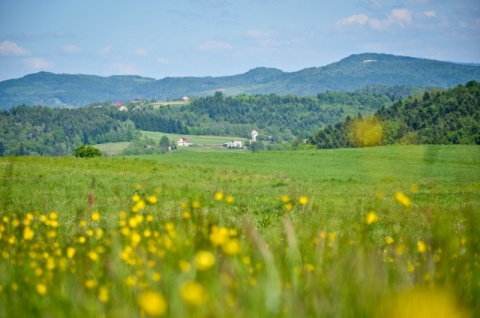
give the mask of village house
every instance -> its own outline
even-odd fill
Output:
[[[187,140],[188,139],[184,137],[180,137],[180,138],[177,142],[177,146],[189,146],[193,145]]]
[[[238,149],[243,148],[243,143],[240,141],[233,141],[223,144],[223,147],[228,148],[233,148]]]

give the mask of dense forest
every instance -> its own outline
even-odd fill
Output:
[[[55,109],[39,106],[33,107],[19,106],[6,111],[0,111],[0,156],[21,155],[47,155],[52,156],[71,155],[75,148],[83,144],[90,144],[121,141],[129,141],[135,139],[137,135],[136,127],[131,120],[121,121],[113,118],[103,113],[93,112],[87,108],[73,109]]]
[[[56,109],[40,106],[30,107],[22,105],[0,112],[0,156],[21,155],[45,155],[49,156],[72,155],[75,148],[83,144],[91,145],[109,142],[138,140],[139,130],[156,131],[167,133],[248,137],[253,128],[260,132],[259,140],[268,140],[270,145],[279,145],[287,141],[297,146],[307,137],[308,143],[320,148],[329,148],[384,145],[400,143],[417,144],[480,144],[480,84],[474,80],[465,84],[446,90],[432,90],[402,99],[393,100],[394,92],[388,95],[383,94],[359,92],[354,93],[340,92],[327,92],[308,97],[289,95],[241,95],[230,97],[218,92],[211,96],[198,98],[187,104],[175,104],[158,107],[146,100],[126,103],[123,111],[112,102],[97,103],[78,109]],[[268,149],[283,149],[272,146]]]
[[[263,136],[271,136],[273,140],[277,142],[288,141],[298,136],[306,137],[323,126],[336,123],[341,118],[359,113],[368,114],[393,103],[386,95],[375,95],[360,93],[332,92],[322,93],[312,97],[307,97],[288,95],[281,96],[275,95],[241,95],[233,97],[225,97],[221,92],[217,92],[212,96],[200,98],[192,102],[188,108],[184,107],[184,113],[187,119],[186,123],[191,133],[196,134],[227,135],[233,135],[247,138],[252,129],[260,130]]]
[[[471,80],[465,85],[461,85],[444,91],[434,90],[402,100],[398,100],[389,107],[382,107],[372,116],[365,117],[360,114],[354,117],[349,117],[333,125],[329,125],[308,138],[308,142],[320,148],[332,148],[397,144],[475,144],[480,145],[480,83]]]
[[[32,107],[18,106],[6,111],[0,111],[0,155],[70,155],[74,149],[82,144],[95,144],[120,141],[130,141],[137,138],[136,130],[156,131],[168,133],[248,137],[253,129],[259,130],[264,138],[277,143],[293,140],[298,136],[304,138],[326,125],[332,125],[342,118],[359,113],[368,114],[393,103],[386,95],[359,93],[333,92],[322,93],[312,97],[265,95],[241,95],[230,98],[218,92],[211,96],[195,99],[189,104],[154,107],[152,101],[138,100],[123,104],[125,112],[112,102],[95,103],[82,108],[72,109],[55,109],[39,106]]]

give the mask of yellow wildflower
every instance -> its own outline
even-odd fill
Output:
[[[91,219],[94,221],[99,221],[100,219],[100,213],[98,212],[93,212],[91,215]]]
[[[208,296],[205,290],[202,285],[194,281],[187,281],[181,286],[180,291],[180,295],[183,300],[189,305],[198,306],[204,304],[208,300]]]
[[[370,225],[377,222],[379,219],[377,215],[374,211],[369,212],[365,218],[365,223],[369,225]]]
[[[36,285],[36,291],[41,295],[45,295],[47,292],[47,288],[45,284],[40,283]]]
[[[418,241],[417,244],[417,248],[419,253],[424,253],[426,251],[426,247],[427,247],[425,243],[422,241]]]
[[[75,248],[72,247],[68,247],[67,250],[67,257],[69,258],[73,258],[76,252]]]
[[[179,265],[181,271],[185,273],[190,271],[191,270],[191,266],[190,263],[184,260],[180,260]]]
[[[109,291],[107,287],[105,286],[103,286],[99,288],[99,292],[98,299],[103,303],[105,303],[109,301]]]
[[[197,269],[202,270],[207,270],[212,267],[215,263],[215,257],[212,252],[206,251],[200,251],[196,253],[195,258],[195,265]]]
[[[447,290],[436,288],[415,287],[414,289],[404,291],[387,298],[378,308],[378,317],[389,317],[400,318],[413,317],[436,318],[447,317],[451,318],[468,317],[470,316],[466,309],[461,306],[457,300],[454,294]]]
[[[290,203],[286,203],[284,206],[285,210],[290,211],[293,207],[294,206]]]
[[[234,201],[234,199],[232,195],[228,195],[226,198],[226,202],[229,203],[233,203]]]
[[[289,202],[289,197],[286,195],[282,195],[280,199],[281,201],[281,202],[285,203]]]
[[[409,198],[402,192],[397,192],[395,196],[395,199],[399,202],[406,207],[409,207],[411,204],[411,202]]]
[[[308,198],[305,196],[303,196],[299,198],[299,203],[302,205],[304,205],[308,203]]]
[[[238,239],[231,239],[222,245],[222,249],[225,254],[230,255],[236,255],[240,253],[241,247],[240,243]]]
[[[52,212],[49,213],[49,218],[52,220],[57,220],[58,218],[58,217],[57,213],[52,211]]]
[[[23,232],[23,236],[24,240],[29,240],[33,239],[33,238],[35,234],[35,232],[29,227],[25,227]]]
[[[200,202],[196,200],[192,202],[192,208],[196,209],[199,208],[200,208]]]
[[[98,254],[95,252],[93,251],[91,251],[88,253],[88,257],[93,261],[97,261],[98,259]]]
[[[386,239],[385,238],[387,244],[389,245],[394,243],[394,239],[390,236],[387,236]]]
[[[215,193],[214,197],[216,201],[220,201],[222,200],[224,196],[223,192],[219,191]]]
[[[157,197],[153,195],[152,195],[148,197],[147,200],[150,204],[156,204],[158,201]]]
[[[150,290],[148,290],[141,293],[138,298],[138,304],[140,308],[147,316],[156,317],[162,316],[166,313],[167,309],[167,303],[163,295],[158,292]]]
[[[209,236],[211,242],[213,246],[223,245],[226,242],[228,238],[228,232],[227,228],[223,227],[212,226],[212,230]]]
[[[95,279],[87,279],[85,282],[85,287],[89,288],[90,289],[96,287],[98,283]]]

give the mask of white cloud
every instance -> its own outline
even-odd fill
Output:
[[[62,51],[65,53],[74,54],[72,53],[77,53],[81,51],[81,48],[77,46],[70,44],[62,47]]]
[[[407,9],[393,9],[387,17],[383,19],[371,18],[364,14],[353,15],[342,19],[336,22],[336,25],[341,26],[347,26],[352,24],[367,25],[373,28],[378,30],[382,30],[386,29],[391,26],[399,26],[403,27],[412,23],[412,12]]]
[[[100,50],[100,55],[104,56],[108,56],[112,49],[113,48],[112,45],[109,45]]]
[[[436,15],[435,11],[427,11],[423,13],[425,14],[424,15],[430,18],[436,17]]]
[[[24,64],[28,67],[27,68],[38,71],[42,70],[46,70],[51,69],[54,65],[54,64],[42,58],[30,58],[24,60]]]
[[[353,15],[349,17],[344,18],[338,21],[336,24],[340,25],[344,25],[355,24],[353,23],[364,25],[369,19],[367,15],[363,14],[359,14],[357,15]]]
[[[232,49],[232,46],[229,44],[224,42],[212,41],[207,41],[203,43],[196,46],[196,49],[202,51],[213,51],[224,50],[228,50]]]
[[[3,41],[5,42],[0,43],[0,55],[5,56],[23,56],[28,55],[31,53],[27,50],[17,45],[16,43],[8,41]]]
[[[388,19],[392,19],[393,23],[399,24],[402,25],[409,24],[412,20],[412,12],[407,9],[393,9],[391,14],[388,18]]]
[[[137,48],[139,49],[136,49],[134,53],[136,53],[134,54],[140,57],[144,57],[148,56],[148,51],[142,48]]]

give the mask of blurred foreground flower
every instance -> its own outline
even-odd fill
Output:
[[[402,192],[397,192],[395,196],[395,199],[399,202],[406,207],[409,207],[411,204],[411,202],[409,198]]]
[[[180,291],[180,296],[187,304],[197,306],[204,304],[208,300],[208,296],[205,290],[202,285],[194,281],[187,281],[181,286]]]
[[[446,291],[437,289],[417,288],[415,289],[400,293],[388,299],[381,308],[378,317],[405,318],[417,317],[428,318],[452,318],[469,317],[468,312],[467,312],[457,304],[455,297],[450,293]]]
[[[199,251],[195,256],[195,265],[197,269],[202,270],[207,270],[212,267],[215,263],[215,258],[214,254],[208,251]]]
[[[369,225],[370,225],[377,222],[379,218],[378,218],[377,214],[373,211],[369,212],[365,218],[365,223]]]
[[[140,308],[143,312],[149,316],[156,317],[162,316],[166,313],[167,307],[167,303],[163,295],[155,291],[147,290],[139,295],[138,300],[138,304]]]

